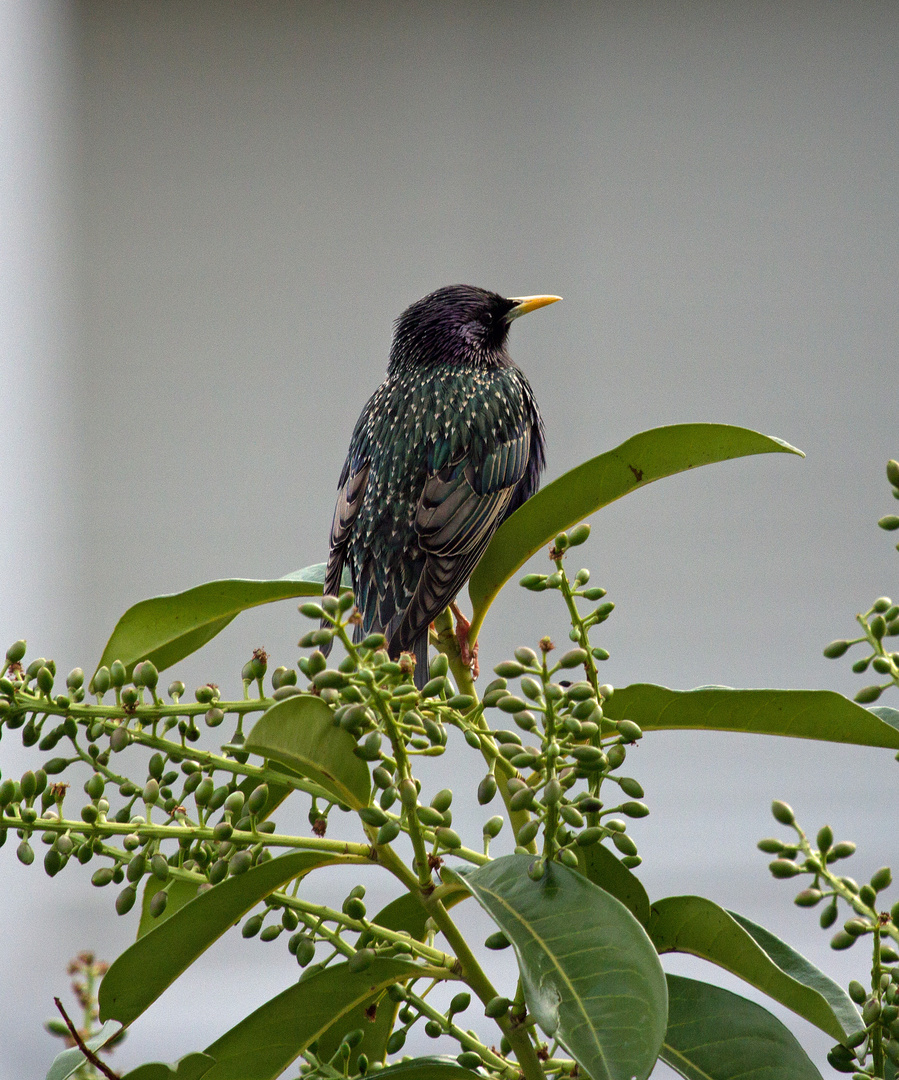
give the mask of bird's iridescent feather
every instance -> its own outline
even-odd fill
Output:
[[[407,650],[416,656],[416,682],[420,687],[427,678],[427,638],[429,625],[452,601],[473,570],[498,525],[536,491],[544,461],[543,425],[534,396],[524,374],[512,363],[505,348],[509,312],[515,302],[470,286],[451,286],[412,305],[398,320],[387,377],[366,405],[356,425],[339,482],[324,593],[337,594],[344,564],[350,568],[355,600],[362,617],[358,637],[377,630],[386,633],[391,656]]]

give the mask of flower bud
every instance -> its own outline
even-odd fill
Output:
[[[791,826],[795,824],[795,816],[791,807],[786,803],[780,800],[776,800],[772,802],[771,810],[772,814],[779,823],[787,826]]]
[[[587,651],[582,648],[575,648],[567,652],[560,657],[558,661],[559,666],[564,669],[574,668],[585,663],[588,657]]]
[[[495,673],[502,678],[515,678],[523,674],[525,669],[523,665],[516,661],[508,660],[503,661],[494,668]]]
[[[19,639],[12,644],[6,651],[6,659],[10,664],[19,663],[24,657],[26,653],[26,641],[23,639]]]
[[[796,863],[791,860],[782,858],[773,860],[769,865],[769,869],[772,875],[776,878],[783,879],[793,877],[803,873],[801,869]]]
[[[833,901],[823,909],[819,918],[819,923],[822,929],[827,929],[835,923],[838,915],[838,910],[836,898],[834,897]]]
[[[436,810],[443,813],[449,809],[454,795],[450,789],[443,789],[437,793],[431,801],[431,806]]]
[[[823,651],[823,655],[827,658],[834,659],[843,656],[850,647],[850,642],[843,639],[837,639],[828,644]]]
[[[877,700],[881,695],[883,688],[877,685],[869,685],[859,690],[854,697],[854,701],[860,704],[870,704]]]
[[[810,887],[801,891],[794,899],[794,903],[798,906],[803,907],[812,907],[817,905],[824,896],[819,889]]]
[[[497,783],[493,773],[488,773],[479,784],[477,796],[480,805],[486,805],[490,803],[496,794],[497,788]]]
[[[838,952],[844,949],[853,947],[856,942],[855,938],[852,934],[847,934],[845,930],[837,930],[830,941],[830,947]]]
[[[257,786],[251,793],[247,802],[247,808],[251,814],[257,814],[262,811],[266,804],[269,796],[269,789],[267,784],[264,783]]]
[[[110,867],[102,867],[94,872],[91,878],[91,883],[96,887],[104,887],[113,881],[114,870]]]
[[[97,694],[98,698],[103,696],[109,688],[111,684],[111,680],[108,667],[97,667],[94,676],[91,680],[91,692]]]
[[[233,876],[237,876],[244,873],[250,869],[252,865],[252,855],[250,851],[243,850],[237,852],[231,857],[229,865],[229,873]]]
[[[495,838],[502,829],[504,821],[502,817],[497,815],[490,818],[483,826],[483,834],[490,839]]]
[[[635,742],[641,738],[643,733],[641,728],[637,724],[629,720],[625,719],[618,722],[617,727],[619,734],[624,742],[631,743]]]

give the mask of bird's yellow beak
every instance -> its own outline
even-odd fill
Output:
[[[518,297],[509,298],[515,306],[510,310],[506,316],[508,322],[520,316],[536,309],[553,303],[562,299],[561,297],[553,295],[536,295],[532,296]]]

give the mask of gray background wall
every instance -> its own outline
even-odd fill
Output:
[[[675,478],[637,493],[599,515],[583,558],[619,607],[603,634],[609,681],[857,689],[860,680],[820,656],[827,640],[852,633],[853,614],[895,583],[896,552],[874,521],[892,509],[882,472],[895,444],[897,85],[897,8],[892,4],[786,3],[405,4],[9,3],[0,15],[3,133],[0,141],[5,482],[0,627],[65,668],[94,663],[119,613],[141,598],[223,576],[273,577],[324,558],[334,487],[355,416],[383,374],[393,319],[410,301],[442,284],[464,280],[508,293],[556,292],[566,301],[514,326],[512,352],[533,383],[548,426],[550,479],[642,428],[697,419],[741,424],[790,440],[809,456],[752,458]],[[791,889],[770,879],[754,841],[770,833],[769,800],[786,796],[812,829],[825,821],[863,844],[850,872],[861,879],[897,853],[888,805],[895,765],[888,753],[728,736],[654,735],[634,756],[654,814],[636,828],[651,896],[699,891],[768,925],[844,981],[865,969],[860,956],[830,952],[814,918],[791,907]],[[0,882],[0,951],[17,984],[0,1017],[0,1078],[41,1075],[54,1050],[39,1029],[73,952],[90,947],[112,959],[134,935],[130,919],[109,924],[112,900],[73,868],[52,881],[19,867],[7,845]],[[116,1067],[195,1050],[296,975],[284,956],[238,939],[220,944],[187,986],[169,993],[136,1025]],[[248,649],[263,643],[280,663],[295,660],[299,618],[290,604],[239,619],[205,653],[176,670],[188,683],[214,678],[235,693]],[[484,668],[545,632],[564,638],[561,606],[508,588],[481,637]],[[3,775],[18,775],[30,760],[8,735],[0,748]],[[794,1030],[820,1063],[829,1042],[797,1020]]]

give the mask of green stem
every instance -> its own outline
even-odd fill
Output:
[[[587,658],[584,663],[585,672],[598,700],[600,700],[597,668],[592,653],[587,629],[584,625],[577,608],[567,575],[563,567],[563,561],[561,556],[553,560],[561,576],[561,583],[560,588],[569,613],[571,625],[578,633],[578,644],[587,652]]]
[[[48,831],[62,834],[70,832],[87,837],[98,837],[134,834],[144,839],[206,840],[213,841],[213,828],[197,826],[162,825],[100,821],[91,824],[79,819],[63,819],[40,817],[27,824],[20,816],[10,817],[3,815],[0,819],[0,829],[26,829],[30,831]],[[342,840],[277,834],[262,834],[235,830],[229,839],[234,843],[250,845],[262,840],[266,846],[284,847],[299,850],[326,852],[338,857],[337,861],[343,864],[372,864],[372,846]]]
[[[431,1006],[421,997],[407,989],[405,997],[424,1016],[436,1022],[466,1050],[477,1052],[486,1064],[512,1080],[519,1076],[519,1070],[500,1055],[490,1049],[476,1038],[456,1025],[438,1010]]]
[[[426,910],[438,927],[455,953],[461,966],[461,975],[485,1006],[498,994],[444,906],[438,899],[423,896],[422,900]],[[497,1022],[510,1043],[526,1080],[545,1080],[545,1075],[527,1029],[512,1022],[508,1015]]]
[[[875,920],[873,935],[873,956],[871,980],[872,990],[879,1002],[882,998],[881,979],[883,972],[881,960],[881,929],[879,920]],[[876,1021],[871,1032],[870,1044],[875,1077],[883,1077],[884,1063],[883,1040],[881,1036],[879,1021]]]

